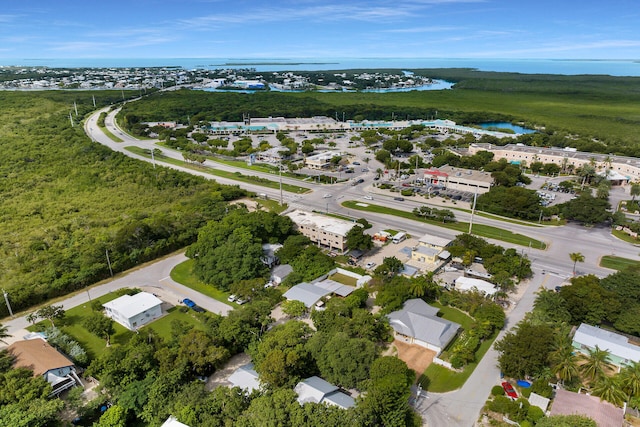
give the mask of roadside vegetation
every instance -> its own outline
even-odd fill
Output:
[[[114,274],[181,248],[194,241],[199,227],[224,213],[227,201],[243,196],[245,191],[165,168],[153,169],[151,165],[128,158],[91,141],[83,132],[79,119],[93,108],[92,97],[104,105],[118,100],[120,93],[68,92],[50,91],[36,92],[0,92],[0,139],[4,160],[0,166],[2,203],[0,210],[0,279],[15,312],[82,288],[110,276],[109,261]],[[80,115],[74,118],[75,127],[71,127],[68,112],[75,99]],[[8,314],[6,305],[0,304],[0,317]]]

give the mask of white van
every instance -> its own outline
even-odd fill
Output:
[[[393,236],[392,241],[395,244],[397,244],[405,240],[406,238],[407,237],[405,232],[400,232]]]

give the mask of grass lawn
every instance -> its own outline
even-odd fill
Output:
[[[465,222],[445,223],[417,217],[410,212],[395,209],[372,204],[368,204],[364,207],[360,202],[352,201],[346,201],[341,204],[346,208],[392,215],[430,224],[458,231],[462,233],[468,232],[469,228],[469,224]],[[524,235],[515,233],[495,227],[481,224],[474,224],[472,230],[473,233],[481,237],[494,239],[523,246],[530,246],[537,249],[545,249],[547,245],[543,242]]]
[[[606,268],[617,270],[623,270],[628,267],[633,266],[640,266],[640,261],[633,260],[631,259],[614,256],[607,255],[602,257],[600,261],[600,266]]]
[[[354,278],[340,273],[337,273],[333,275],[328,278],[342,284],[355,287],[357,283],[357,279]]]
[[[208,285],[196,278],[192,271],[194,262],[193,260],[188,260],[179,264],[172,270],[170,275],[173,280],[181,284],[217,300],[235,307],[239,306],[234,303],[230,303],[227,299],[230,294],[216,289],[214,286]]]
[[[232,172],[215,169],[164,156],[154,156],[157,161],[176,165],[203,172],[212,175],[265,187],[275,189],[281,188],[279,182],[269,180],[261,177],[244,175],[239,172]],[[309,189],[285,183],[283,183],[282,187],[284,191],[300,194],[308,192]],[[125,146],[125,150],[151,159],[151,155],[149,151],[136,146]]]
[[[437,308],[438,308],[444,319],[460,324],[465,330],[470,330],[474,322],[472,318],[465,313],[456,308],[448,306],[444,306],[437,302],[432,302],[429,304]]]
[[[178,320],[188,324],[193,328],[198,329],[203,329],[202,323],[198,319],[195,312],[191,310],[186,312],[182,312],[179,307],[173,307],[168,310],[168,314],[144,327],[151,329],[166,342],[168,342],[175,338],[172,333],[171,326],[171,321]]]
[[[106,347],[106,341],[88,331],[82,326],[84,319],[93,313],[93,311],[90,304],[87,303],[80,306],[75,307],[66,311],[65,316],[62,320],[55,323],[57,327],[77,341],[85,350],[91,359],[97,357]],[[131,337],[133,332],[114,322],[115,333],[111,338],[111,344],[125,344]],[[31,331],[39,330],[51,326],[47,319],[27,328]],[[103,304],[112,300],[119,296],[114,293],[109,293],[92,301],[98,300]]]
[[[478,362],[474,362],[466,366],[462,372],[458,372],[452,371],[442,366],[433,363],[425,370],[424,374],[420,376],[419,381],[425,390],[439,393],[452,391],[461,387],[473,372],[477,366]],[[476,361],[480,361],[484,356],[497,336],[498,332],[497,330],[492,337],[481,344],[475,354]]]
[[[624,241],[627,242],[636,244],[638,241],[637,239],[622,231],[613,229],[612,231],[612,235],[619,239]]]
[[[104,134],[113,141],[116,142],[120,143],[125,141],[123,140],[112,133],[104,126],[99,126],[99,127]]]
[[[270,211],[274,212],[279,214],[286,210],[288,206],[285,202],[283,205],[280,205],[279,200],[267,199],[257,199],[256,201]]]

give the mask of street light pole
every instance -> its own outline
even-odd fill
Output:
[[[3,289],[3,295],[10,315],[13,319],[14,315],[9,301],[7,292]]]
[[[469,229],[468,234],[472,234],[472,228],[474,215],[476,206],[477,192],[477,188],[476,186],[476,191],[474,194],[473,206],[472,207],[471,216],[469,225]]]
[[[283,198],[282,179],[282,165],[280,161],[279,166],[279,179],[280,197],[280,206],[283,206]]]

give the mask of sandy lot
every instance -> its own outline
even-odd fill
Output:
[[[399,340],[394,340],[393,345],[398,351],[398,357],[406,363],[409,367],[415,371],[418,378],[432,362],[436,354],[435,352],[414,344],[409,344]]]

